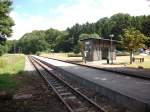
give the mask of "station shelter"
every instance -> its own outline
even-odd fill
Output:
[[[89,39],[85,39],[81,40],[83,45],[83,50],[84,54],[83,52],[85,58],[86,58],[87,61],[97,61],[105,59],[109,59],[109,61],[112,57],[114,61],[116,58],[116,42],[117,41],[108,39],[96,38],[87,38]]]

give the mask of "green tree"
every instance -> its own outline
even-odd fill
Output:
[[[144,34],[149,38],[146,42],[146,44],[149,48],[150,46],[150,16],[147,17],[146,16],[142,23],[142,28],[141,29]]]
[[[94,33],[92,34],[80,34],[79,39],[80,40],[89,39],[90,38],[99,39],[100,38],[98,34]]]
[[[66,31],[62,32],[61,33],[58,37],[57,35],[56,42],[56,44],[54,50],[56,52],[67,52],[71,51],[70,45],[71,46],[69,41],[68,38],[68,32],[64,32]]]
[[[87,22],[84,24],[76,24],[69,28],[68,28],[64,31],[60,31],[52,28],[42,31],[38,31],[36,32],[34,31],[30,33],[26,34],[19,40],[18,45],[21,45],[23,50],[25,53],[34,52],[38,51],[38,46],[34,48],[32,47],[33,43],[37,40],[39,42],[45,43],[44,46],[48,43],[48,47],[46,48],[42,47],[41,45],[40,49],[42,48],[42,50],[48,50],[52,49],[56,52],[68,52],[73,51],[78,52],[80,47],[79,41],[80,39],[89,38],[99,38],[99,36],[103,38],[110,38],[109,36],[110,34],[114,34],[114,40],[122,40],[120,39],[125,37],[123,36],[124,32],[123,28],[124,29],[132,28],[133,27],[140,31],[146,36],[150,38],[150,16],[130,16],[129,14],[117,13],[119,14],[115,14],[109,18],[107,17],[102,18],[100,19],[95,23],[91,23]],[[122,48],[122,45],[117,45],[117,49],[120,50],[124,50],[124,48]],[[146,46],[150,46],[150,39],[145,42]]]
[[[109,35],[111,32],[110,25],[109,24],[109,20],[110,22],[109,18],[105,17],[103,18],[101,18],[101,19],[97,21],[95,27],[96,25],[96,32],[99,34],[101,34],[99,35],[105,38],[109,37]]]
[[[54,49],[56,45],[56,40],[58,36],[62,35],[62,32],[52,28],[51,28],[45,31],[45,38],[48,43],[49,43],[50,47],[50,49]]]
[[[6,50],[5,46],[4,46],[0,44],[0,56],[4,54],[6,51]]]
[[[79,39],[80,40],[82,40],[90,38],[90,35],[88,34],[80,34]]]
[[[11,9],[12,1],[10,0],[0,0],[0,33],[3,35],[7,35],[5,36],[10,37],[12,32],[12,28],[11,30],[12,26],[14,26],[14,22],[10,16],[9,15],[10,12],[12,8]]]
[[[48,43],[45,39],[45,32],[43,31],[33,31],[33,32],[25,34],[19,41],[17,45],[17,48],[21,48],[23,52],[23,53],[28,54],[32,53],[34,54],[39,51],[42,52],[40,51],[45,51],[49,49],[50,48]]]
[[[123,33],[123,29],[130,28],[131,26],[131,16],[129,14],[117,13],[119,14],[114,14],[112,17],[111,15],[110,22],[109,21],[110,25],[108,26],[111,26],[111,33],[109,34],[114,34],[114,39],[117,40],[121,40],[120,35],[124,34]]]
[[[127,28],[129,29],[124,29],[124,34],[123,35],[122,42],[123,46],[127,49],[126,50],[130,52],[130,64],[132,64],[133,56],[134,51],[140,48],[146,47],[145,46],[145,44],[144,44],[147,39],[147,37],[138,30],[137,30],[134,28]]]
[[[10,16],[9,15],[9,14],[11,10],[12,1],[8,0],[0,0],[0,56],[4,54],[6,51],[7,53],[7,46],[5,40],[6,42],[6,37],[10,37],[12,32],[12,29],[11,29],[14,24],[14,22]]]

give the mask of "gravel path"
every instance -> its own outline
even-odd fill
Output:
[[[35,69],[29,60],[29,59],[26,55],[25,60],[25,66],[24,71],[35,71]]]

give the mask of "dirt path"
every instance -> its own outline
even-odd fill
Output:
[[[29,60],[27,56],[25,56],[25,66],[24,71],[34,71],[35,69]]]

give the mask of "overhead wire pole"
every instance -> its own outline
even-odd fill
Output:
[[[111,40],[110,38],[110,54],[111,64],[113,64],[113,46],[112,39],[114,36],[112,33],[110,36]]]

